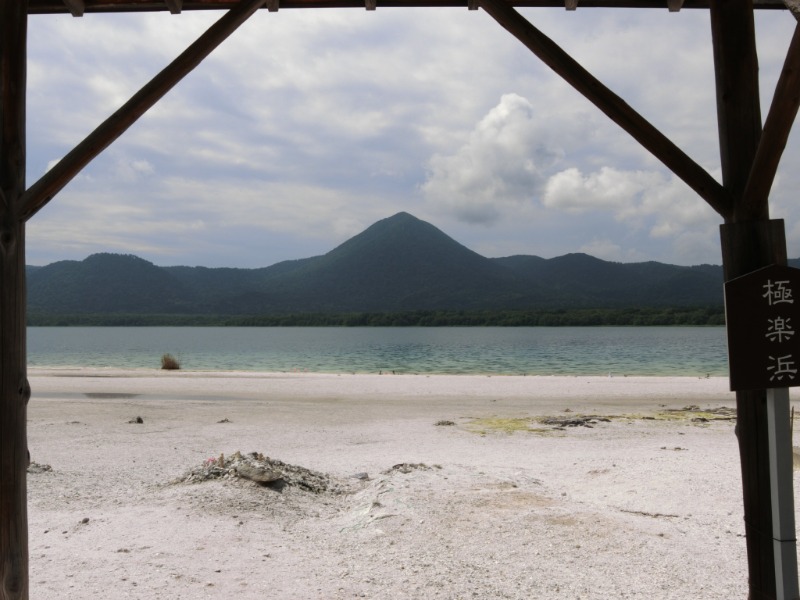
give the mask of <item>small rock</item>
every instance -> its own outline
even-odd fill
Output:
[[[282,478],[282,474],[280,471],[256,467],[242,462],[236,469],[239,476],[253,481],[260,484],[264,484],[276,482]]]
[[[31,462],[27,468],[27,473],[31,474],[52,471],[52,466],[45,464],[40,464],[35,462]]]

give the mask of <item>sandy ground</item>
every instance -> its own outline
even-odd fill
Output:
[[[368,598],[722,599],[745,598],[747,574],[739,466],[733,422],[725,412],[697,412],[735,405],[725,379],[271,374],[32,369],[28,432],[34,471],[28,476],[31,599]],[[253,452],[311,470],[330,485],[326,491],[310,491],[298,485],[262,485],[237,476],[186,483],[189,470],[204,472],[235,457]],[[541,422],[543,417],[577,419],[588,414],[602,417],[571,428]]]

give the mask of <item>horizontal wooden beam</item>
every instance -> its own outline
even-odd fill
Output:
[[[121,12],[164,12],[172,10],[165,0],[83,0],[86,13]],[[580,8],[637,8],[663,10],[666,0],[580,0]],[[364,8],[365,0],[281,0],[280,8]],[[467,7],[470,0],[380,0],[381,8],[443,7],[462,8]],[[201,10],[227,10],[236,5],[238,0],[182,0],[181,12]],[[63,0],[28,0],[28,14],[70,13]],[[567,0],[504,0],[511,6],[522,8],[564,8]],[[779,10],[787,10],[783,0],[755,0],[754,5],[756,9]],[[708,9],[712,0],[683,0],[682,9]]]
[[[730,211],[732,203],[726,190],[707,172],[623,100],[593,76],[566,52],[536,28],[503,0],[481,0],[481,6],[506,29],[517,38],[548,66],[633,137],[706,201],[715,210],[725,217]]]
[[[749,214],[752,209],[768,202],[768,198],[777,172],[778,166],[800,106],[800,21],[796,26],[785,61],[762,132],[743,195],[742,208],[744,214]]]
[[[64,4],[67,8],[73,17],[83,17],[85,10],[85,4],[84,0],[63,0]]]
[[[89,163],[132,125],[147,111],[263,5],[265,0],[243,0],[237,6],[226,13],[169,65],[144,86],[126,103],[98,127],[25,192],[20,201],[21,208],[20,217],[26,221],[42,208],[61,190]]]

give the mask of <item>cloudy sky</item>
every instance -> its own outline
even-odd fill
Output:
[[[381,8],[373,12],[357,9],[260,11],[72,182],[28,224],[28,264],[42,264],[104,252],[133,253],[159,265],[258,267],[324,253],[381,219],[403,210],[431,223],[475,251],[490,257],[531,254],[548,258],[578,251],[621,262],[653,260],[678,264],[720,263],[717,215],[685,185],[550,70],[482,10]],[[29,22],[28,121],[28,185],[33,182],[201,34],[222,12],[142,15],[32,16]],[[710,29],[707,11],[526,9],[521,12],[715,176],[720,177]],[[770,201],[772,218],[785,218],[790,256],[800,256],[800,133],[792,133]],[[757,13],[764,118],[796,21],[787,11]]]

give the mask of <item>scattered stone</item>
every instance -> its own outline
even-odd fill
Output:
[[[52,466],[45,464],[40,464],[35,462],[31,462],[27,468],[27,474],[35,474],[47,472],[52,471]]]
[[[80,522],[80,524],[85,524],[89,523],[90,519],[88,517],[84,517]]]
[[[636,510],[632,510],[620,508],[620,512],[653,518],[679,518],[681,515],[666,513],[651,512]]]
[[[435,423],[435,426],[454,426],[455,424],[456,423],[450,420],[440,420]]]
[[[247,463],[242,463],[236,467],[238,476],[263,485],[275,482],[283,478],[279,470],[272,469],[265,467],[252,465]]]
[[[352,475],[351,476],[352,479],[355,479],[363,481],[369,481],[370,479],[368,473],[364,472],[360,472]]]
[[[231,423],[231,422],[228,418],[224,418],[221,420],[216,422],[219,423]]]
[[[393,466],[389,469],[383,472],[385,474],[389,474],[396,471],[405,474],[411,473],[412,471],[419,470],[431,470],[432,467],[430,467],[423,463],[400,463]],[[441,468],[440,466],[434,465],[434,468]]]
[[[143,418],[139,416],[138,415],[135,419],[131,419],[131,420],[127,422],[130,424],[143,424]]]

